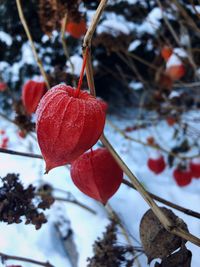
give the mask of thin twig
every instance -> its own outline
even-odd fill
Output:
[[[0,148],[0,153],[2,153],[14,155],[26,157],[41,159],[42,159],[44,158],[40,155],[31,153],[21,152],[15,151],[13,150]]]
[[[83,204],[77,200],[75,199],[65,198],[61,197],[53,196],[53,199],[56,201],[58,201],[70,203],[77,205],[86,210],[90,212],[95,215],[97,214],[96,211],[95,211],[91,208]],[[39,196],[48,196],[48,194],[42,192],[38,192],[34,195]]]
[[[168,231],[199,246],[200,246],[200,239],[185,231],[184,231],[175,225],[173,223],[163,212],[138,180],[118,154],[107,139],[103,134],[100,139],[103,144],[105,145],[121,168],[124,172],[129,178],[134,186],[152,210],[167,231]],[[85,36],[83,44],[83,54],[87,47],[90,47],[92,37],[96,27],[99,21],[99,19],[107,3],[107,0],[102,0],[99,5],[97,9],[91,24]],[[90,70],[89,66],[91,66],[91,60],[86,66],[86,71],[88,83],[90,86],[91,93],[95,91],[95,86],[93,82],[93,74]]]
[[[190,216],[200,219],[200,213],[194,211],[183,207],[166,200],[148,191],[149,195],[155,200],[168,206],[175,209],[180,211]],[[131,184],[133,183],[131,183],[125,179],[123,179],[123,184],[124,184],[131,188],[136,190],[136,188]]]
[[[6,254],[0,252],[0,256],[2,260],[2,262],[9,260],[14,260],[18,261],[27,262],[41,266],[48,267],[56,267],[54,266],[48,262],[42,262],[27,258],[23,257],[14,256]]]
[[[134,246],[133,245],[131,241],[130,237],[127,231],[127,230],[123,224],[119,216],[118,215],[113,209],[110,204],[107,203],[106,208],[107,211],[115,221],[119,226],[127,242],[130,246]],[[138,258],[139,257],[135,257],[135,263],[136,263],[138,267],[141,267],[141,265]],[[135,253],[135,251],[133,251],[133,255],[136,256]]]
[[[123,136],[124,138],[140,144],[146,146],[150,147],[154,149],[159,150],[169,155],[173,155],[171,156],[176,157],[183,160],[198,158],[200,156],[199,153],[191,156],[183,156],[179,154],[175,153],[164,148],[157,144],[149,144],[143,141],[132,137],[128,135],[122,130],[120,129],[110,121],[107,118],[107,121],[112,128]]]
[[[48,89],[50,89],[50,86],[48,80],[47,75],[44,69],[41,61],[37,53],[33,40],[32,36],[30,32],[22,9],[21,0],[16,0],[17,7],[20,19],[26,33],[28,39],[30,43],[32,51],[38,66],[46,84]]]
[[[65,55],[67,60],[68,60],[71,67],[72,72],[72,76],[74,76],[74,65],[71,60],[69,54],[68,49],[66,43],[65,36],[65,32],[67,21],[67,14],[65,14],[65,15],[62,22],[61,27],[61,38],[63,49]],[[73,83],[75,82],[73,78]],[[75,84],[74,85],[75,87]]]

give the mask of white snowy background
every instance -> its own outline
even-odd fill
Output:
[[[3,177],[9,172],[19,173],[24,185],[31,183],[37,185],[40,179],[51,184],[56,188],[69,191],[81,202],[87,205],[96,211],[96,216],[83,209],[73,204],[56,202],[47,213],[49,221],[40,230],[36,231],[33,226],[27,226],[22,223],[18,225],[7,225],[4,223],[0,223],[0,251],[9,254],[33,258],[42,261],[50,261],[55,267],[71,266],[53,226],[56,219],[58,207],[63,207],[63,216],[70,220],[72,228],[74,232],[74,239],[79,255],[79,267],[86,267],[86,258],[92,255],[92,245],[95,239],[102,234],[108,222],[107,214],[103,206],[80,192],[72,183],[68,169],[65,167],[60,167],[53,170],[47,175],[43,175],[44,171],[44,162],[39,159],[31,159],[12,155],[0,154],[0,163],[1,161],[0,176]],[[144,149],[143,145],[126,140],[118,133],[114,131],[112,127],[107,124],[105,131],[107,136],[115,148],[138,178],[148,190],[166,199],[190,209],[200,212],[200,180],[194,178],[191,184],[183,188],[178,187],[172,177],[172,170],[168,168],[160,175],[155,175],[150,172],[146,164],[147,160],[153,149]],[[126,187],[125,185],[121,185],[120,189],[111,199],[109,203],[119,216],[129,232],[130,236],[134,237],[132,240],[133,245],[138,246],[136,240],[140,242],[138,229],[141,218],[148,207],[139,194],[135,191]],[[160,144],[169,144],[173,145],[172,136],[173,131],[164,120],[156,127],[150,127],[147,129],[139,130],[128,133],[131,137],[139,138],[144,141],[150,135],[154,136]],[[30,137],[23,139],[17,136],[17,128],[1,120],[1,129],[5,130],[10,139],[9,148],[19,151],[31,151],[35,153],[40,153],[36,142]],[[195,235],[200,236],[200,223],[198,219],[186,215],[177,211],[174,212],[183,219],[184,219],[188,226],[190,231]],[[134,115],[129,111],[129,118],[123,118],[119,116],[109,116],[109,120],[114,124],[123,129],[134,124]],[[187,247],[193,252],[192,266],[197,267],[199,262],[199,248],[188,242]],[[147,266],[146,257],[142,255],[139,259],[143,267]],[[25,263],[21,266],[33,266],[33,265]],[[59,195],[57,192],[56,196],[63,196],[63,194]],[[125,240],[121,240],[125,245]]]
[[[65,167],[60,167],[53,170],[47,175],[43,175],[45,167],[42,160],[4,154],[0,154],[0,176],[3,177],[8,173],[19,173],[21,179],[25,185],[32,183],[38,186],[38,181],[43,181],[51,184],[56,188],[69,191],[81,202],[95,210],[97,214],[94,215],[83,209],[73,204],[56,202],[51,209],[47,211],[48,223],[42,226],[41,230],[37,231],[30,225],[27,226],[22,223],[18,225],[7,225],[4,223],[0,223],[0,251],[4,253],[31,258],[41,261],[48,261],[56,267],[71,267],[70,262],[54,229],[54,223],[56,219],[58,207],[62,207],[63,215],[70,221],[74,234],[74,239],[79,255],[78,267],[85,267],[87,257],[92,256],[92,245],[97,237],[102,235],[105,230],[105,226],[109,223],[107,213],[102,205],[82,194],[72,183],[68,169]],[[105,130],[105,134],[133,172],[149,191],[177,204],[181,205],[187,208],[200,212],[200,180],[194,178],[191,184],[183,188],[178,187],[172,177],[172,169],[166,168],[162,174],[155,176],[147,167],[146,163],[153,149],[145,148],[141,145],[124,139],[120,134],[114,131],[112,127],[107,124]],[[117,213],[126,227],[132,239],[132,244],[136,246],[140,243],[139,234],[139,224],[142,217],[148,207],[139,194],[135,191],[126,187],[125,185],[121,185],[120,189],[109,202],[112,207]],[[134,29],[141,33],[146,31],[154,35],[159,26],[159,21],[163,14],[159,8],[155,8],[148,15],[144,23],[140,26],[132,24],[125,24],[124,18],[113,14],[108,19],[98,26],[97,32],[110,31],[115,35],[119,32],[128,33]],[[131,136],[144,141],[150,135],[155,137],[156,141],[166,148],[172,147],[175,144],[172,138],[173,132],[173,128],[168,126],[165,121],[161,121],[157,126],[135,131],[128,133]],[[32,137],[27,137],[25,140],[18,137],[16,127],[1,119],[0,124],[0,129],[6,130],[6,133],[9,138],[9,148],[13,150],[40,153],[38,146]],[[9,66],[4,62],[0,62],[0,70],[10,69],[13,74],[13,78],[18,75],[20,66],[27,62],[33,62],[33,59],[29,44],[22,46],[23,54],[22,60],[13,66]],[[121,129],[134,125],[135,116],[133,111],[128,111],[129,116],[108,116],[110,120]],[[200,220],[186,215],[180,212],[175,211],[187,224],[191,233],[200,237]],[[187,247],[193,252],[192,267],[199,267],[200,255],[198,247],[188,242]],[[77,55],[73,55],[71,59],[75,66],[75,73],[80,74],[81,58]],[[12,44],[12,38],[3,32],[0,32],[0,38],[9,44]],[[140,40],[136,40],[129,46],[129,51],[134,50],[140,44]],[[147,267],[147,260],[144,255],[139,258],[142,267]],[[185,119],[193,117],[199,118],[200,114],[196,112],[189,114],[185,114]],[[131,87],[136,90],[141,88],[141,84],[133,82]],[[29,267],[36,266],[29,263],[20,263],[24,267]],[[89,22],[94,12],[88,13]],[[8,261],[9,264],[13,263],[18,264],[18,262]],[[196,128],[200,129],[199,125],[195,124]],[[176,57],[173,56],[173,63]],[[122,237],[121,242],[125,242]]]

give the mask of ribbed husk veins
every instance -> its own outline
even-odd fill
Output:
[[[42,99],[38,107],[37,112],[36,131],[39,144],[42,154],[46,163],[46,172],[56,167],[70,163],[94,145],[102,134],[105,122],[106,112],[106,104],[102,101],[95,98],[85,91],[80,91],[77,96],[77,90],[69,86],[61,84],[49,90]]]
[[[71,176],[74,183],[81,191],[90,197],[95,199],[105,204],[109,198],[113,196],[118,189],[122,181],[123,176],[123,172],[118,165],[110,153],[106,148],[100,148],[96,150],[88,152],[82,155],[76,160],[72,163],[71,168]]]

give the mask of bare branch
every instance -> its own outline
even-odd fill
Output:
[[[42,262],[27,258],[15,256],[10,255],[6,254],[0,252],[0,256],[3,262],[9,260],[14,260],[18,261],[27,262],[41,266],[48,267],[56,267],[54,266],[48,262]]]
[[[44,69],[41,61],[38,55],[34,44],[33,39],[30,32],[25,18],[23,12],[20,0],[16,0],[17,7],[20,19],[25,31],[31,46],[32,50],[34,56],[41,73],[48,88],[49,90],[50,88],[50,86],[48,80],[47,75]]]

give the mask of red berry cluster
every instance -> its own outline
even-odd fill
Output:
[[[8,145],[9,139],[6,135],[6,134],[5,130],[0,130],[1,140],[0,148],[7,149]]]
[[[190,184],[192,180],[192,178],[199,179],[200,177],[200,161],[196,160],[194,160],[189,163],[189,167],[187,168],[180,166],[176,167],[173,172],[173,177],[178,185],[182,187]],[[159,174],[163,172],[166,166],[166,164],[163,156],[161,155],[160,155],[156,158],[149,158],[147,162],[147,164],[150,170],[156,174]]]

